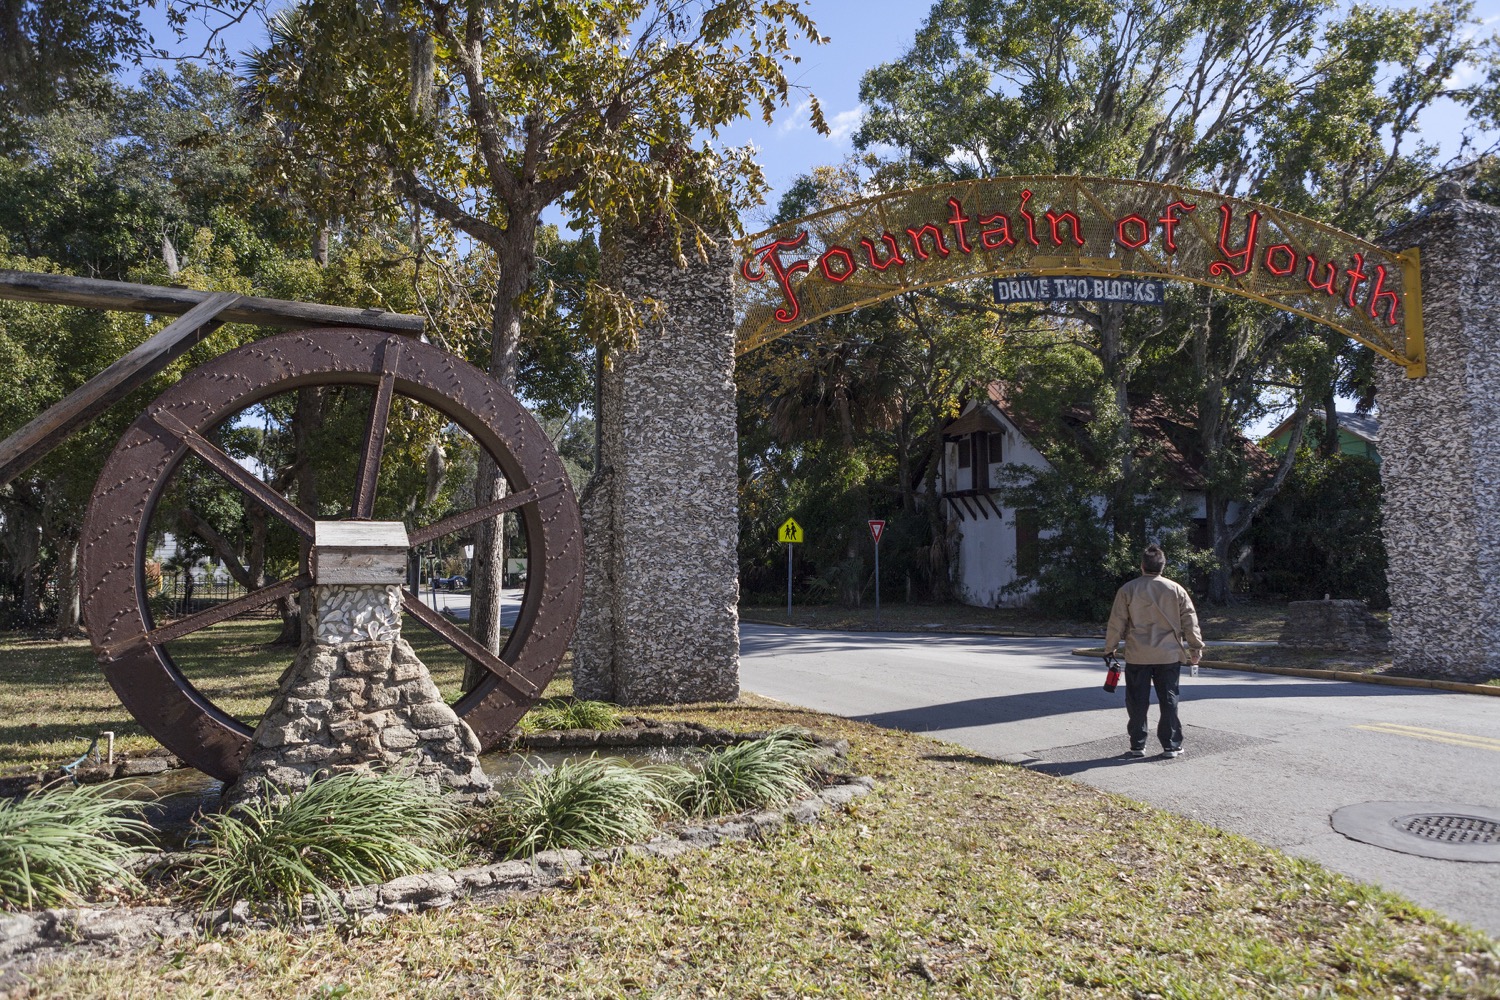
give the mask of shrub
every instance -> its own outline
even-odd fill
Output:
[[[701,772],[686,771],[669,789],[673,799],[686,814],[694,816],[718,815],[785,803],[809,790],[809,779],[818,748],[797,731],[789,729],[775,732],[763,738],[713,750],[703,756]]]
[[[291,909],[305,893],[314,895],[320,908],[338,908],[334,885],[377,883],[414,872],[444,867],[463,811],[453,801],[431,793],[409,778],[349,771],[314,783],[306,790],[288,797],[274,796],[209,817],[199,828],[201,846],[183,858],[183,879],[191,894],[211,909],[241,899],[267,901],[280,899]]]
[[[563,848],[584,849],[645,839],[655,832],[658,818],[678,812],[663,783],[663,769],[634,768],[615,759],[593,757],[565,762],[549,770],[538,772],[493,807],[481,823],[478,835],[485,844],[505,857],[524,857],[549,849]]]
[[[548,699],[541,702],[522,718],[520,728],[522,732],[529,732],[580,729],[604,730],[618,728],[621,712],[617,706],[599,701],[560,699]]]
[[[77,901],[80,894],[114,883],[135,891],[141,884],[124,866],[152,830],[139,816],[139,806],[132,801],[106,794],[101,785],[73,790],[56,789],[0,804],[0,904],[7,908],[35,908]]]

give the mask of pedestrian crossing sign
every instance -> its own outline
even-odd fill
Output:
[[[804,536],[803,528],[792,518],[788,518],[780,527],[778,531],[778,541],[785,543],[802,543]]]

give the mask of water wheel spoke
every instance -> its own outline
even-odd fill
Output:
[[[399,338],[391,338],[382,346],[380,362],[380,381],[375,391],[367,423],[365,439],[360,461],[351,516],[355,519],[366,520],[372,517],[377,490],[381,463],[394,389],[396,373],[400,362],[402,343]]]
[[[539,698],[542,691],[531,681],[436,611],[429,607],[410,591],[402,589],[402,607],[464,655],[479,663],[504,684],[529,701]]]
[[[248,495],[264,508],[284,520],[301,536],[310,540],[313,535],[313,519],[242,466],[220,448],[169,412],[159,411],[152,415],[152,420],[165,430],[179,438],[190,450],[242,492]]]
[[[305,574],[252,591],[243,596],[181,619],[168,625],[153,629],[145,635],[145,641],[152,645],[159,645],[201,630],[245,612],[279,600],[312,585],[313,581],[310,575]]]
[[[411,546],[418,546],[435,539],[527,505],[553,496],[565,487],[567,480],[559,477],[498,499],[489,503],[449,517],[413,532],[410,537]]]

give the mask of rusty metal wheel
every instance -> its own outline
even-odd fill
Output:
[[[563,465],[543,431],[517,401],[483,372],[429,344],[373,330],[317,329],[272,336],[229,353],[194,370],[152,403],[121,439],[104,467],[83,525],[82,582],[85,620],[97,658],[115,692],[145,729],[186,762],[219,779],[233,780],[249,748],[252,729],[204,697],[174,664],[164,644],[311,586],[306,565],[299,576],[260,588],[236,600],[158,627],[148,605],[145,572],[151,518],[170,478],[188,454],[196,457],[304,538],[311,538],[314,520],[211,442],[208,434],[232,415],[282,392],[313,386],[369,386],[373,398],[351,508],[354,519],[370,518],[393,396],[404,396],[430,407],[466,431],[496,462],[510,484],[509,496],[409,532],[414,547],[502,513],[516,512],[528,536],[529,561],[524,593],[510,639],[497,658],[410,592],[402,591],[406,610],[488,671],[484,679],[453,706],[488,750],[538,698],[561,661],[577,619],[582,593],[582,533],[578,505]]]

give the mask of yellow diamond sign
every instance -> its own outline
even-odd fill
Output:
[[[778,541],[785,543],[802,543],[804,536],[803,528],[792,518],[788,518],[780,527],[778,531]]]

